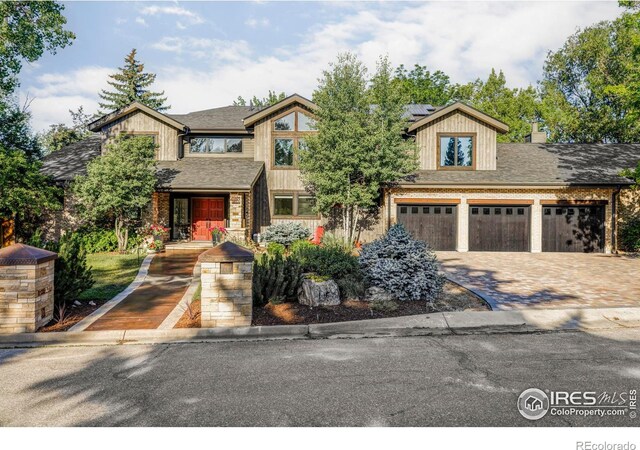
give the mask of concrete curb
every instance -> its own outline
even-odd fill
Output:
[[[486,303],[492,311],[499,311],[500,307],[498,303],[492,297],[485,293],[481,291],[467,285],[450,277],[448,273],[444,273],[447,280],[469,291],[478,297]]]
[[[558,331],[586,331],[636,329],[640,332],[640,308],[603,308],[591,309],[524,310],[520,311],[479,311],[436,313],[402,317],[310,325],[290,325],[243,327],[235,328],[145,330],[33,333],[0,335],[0,347],[10,347],[56,345],[104,345],[177,343],[279,339],[304,339],[390,337],[512,333],[534,333]]]
[[[148,273],[151,262],[155,255],[156,254],[150,254],[145,257],[135,278],[134,281],[121,292],[92,313],[71,327],[67,332],[78,332],[83,331],[92,324],[103,316],[122,301],[143,283]]]

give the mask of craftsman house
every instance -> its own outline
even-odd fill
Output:
[[[632,183],[619,175],[621,169],[635,166],[640,158],[640,144],[546,144],[546,135],[534,126],[525,143],[498,144],[498,135],[508,131],[508,125],[462,103],[445,106],[407,105],[407,137],[416,139],[419,152],[419,170],[412,179],[384,192],[381,201],[379,219],[360,239],[368,242],[395,222],[401,222],[417,237],[425,240],[438,250],[476,251],[573,252],[610,252],[615,246],[620,193]],[[63,184],[85,170],[87,161],[103,152],[108,141],[123,133],[152,136],[157,144],[158,187],[147,215],[148,220],[169,226],[171,241],[206,241],[210,239],[208,228],[216,224],[226,226],[232,235],[251,237],[261,233],[267,225],[283,221],[299,221],[312,230],[325,222],[313,211],[314,199],[302,186],[297,168],[298,150],[305,145],[305,137],[314,132],[313,122],[316,105],[299,95],[293,95],[276,104],[262,109],[249,106],[229,106],[183,114],[162,114],[137,102],[103,117],[89,125],[96,136],[48,155],[43,170]],[[68,201],[62,215],[71,221],[72,202]]]

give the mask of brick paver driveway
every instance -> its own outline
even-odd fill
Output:
[[[633,306],[640,307],[640,258],[599,254],[565,253],[510,253],[476,252],[463,253],[451,252],[438,252],[438,257],[443,269],[451,279],[489,296],[498,305],[493,309],[548,308],[625,307]]]

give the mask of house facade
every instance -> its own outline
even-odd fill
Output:
[[[632,181],[618,175],[620,170],[636,165],[640,157],[640,144],[545,144],[546,135],[534,127],[526,142],[513,144],[498,143],[498,136],[509,131],[507,125],[461,102],[438,108],[429,105],[406,105],[407,137],[417,141],[419,169],[412,177],[383,192],[377,219],[359,238],[366,242],[378,236],[394,223],[402,223],[417,237],[425,240],[436,250],[478,251],[577,252],[609,252],[615,248],[619,204]],[[210,239],[209,228],[215,225],[225,226],[233,236],[250,238],[260,234],[269,225],[285,221],[299,221],[311,230],[327,222],[313,211],[314,197],[304,190],[298,167],[298,152],[314,129],[313,123],[316,104],[298,95],[293,95],[270,107],[231,106],[178,115],[159,113],[137,102],[91,123],[90,129],[97,134],[90,142],[63,149],[47,158],[43,169],[61,183],[68,181],[86,168],[86,161],[104,152],[109,141],[122,134],[152,136],[157,146],[158,186],[145,219],[169,226],[171,241],[206,241]]]

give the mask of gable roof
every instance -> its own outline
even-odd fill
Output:
[[[414,181],[400,183],[404,185],[487,185],[502,186],[506,185],[553,186],[612,186],[633,184],[632,180],[618,175],[622,169],[635,167],[640,160],[640,144],[543,144],[521,143],[497,143],[497,166],[495,170],[456,171],[428,170],[417,171]]]
[[[311,101],[297,94],[293,94],[277,103],[252,114],[244,118],[244,126],[247,127],[252,125],[263,118],[268,116],[292,104],[297,103],[302,105],[311,110],[317,110],[317,105]]]
[[[66,146],[47,155],[43,160],[43,164],[41,172],[52,177],[55,181],[59,182],[72,181],[76,176],[86,174],[87,164],[92,160],[101,154],[101,136],[98,134],[94,134],[83,140]]]
[[[422,119],[415,122],[408,128],[408,133],[422,127],[437,119],[455,111],[461,111],[495,128],[501,133],[505,133],[509,131],[508,125],[462,102],[457,102],[442,108],[437,109],[432,113]]]
[[[106,125],[137,110],[141,111],[179,130],[183,130],[185,126],[183,123],[177,121],[169,116],[159,112],[139,102],[136,101],[120,109],[107,114],[89,124],[88,125],[89,131],[98,132]]]
[[[168,114],[167,116],[187,126],[192,132],[203,131],[222,131],[247,132],[242,120],[249,115],[258,112],[260,108],[253,106],[224,106],[210,109],[192,112],[185,114]]]

